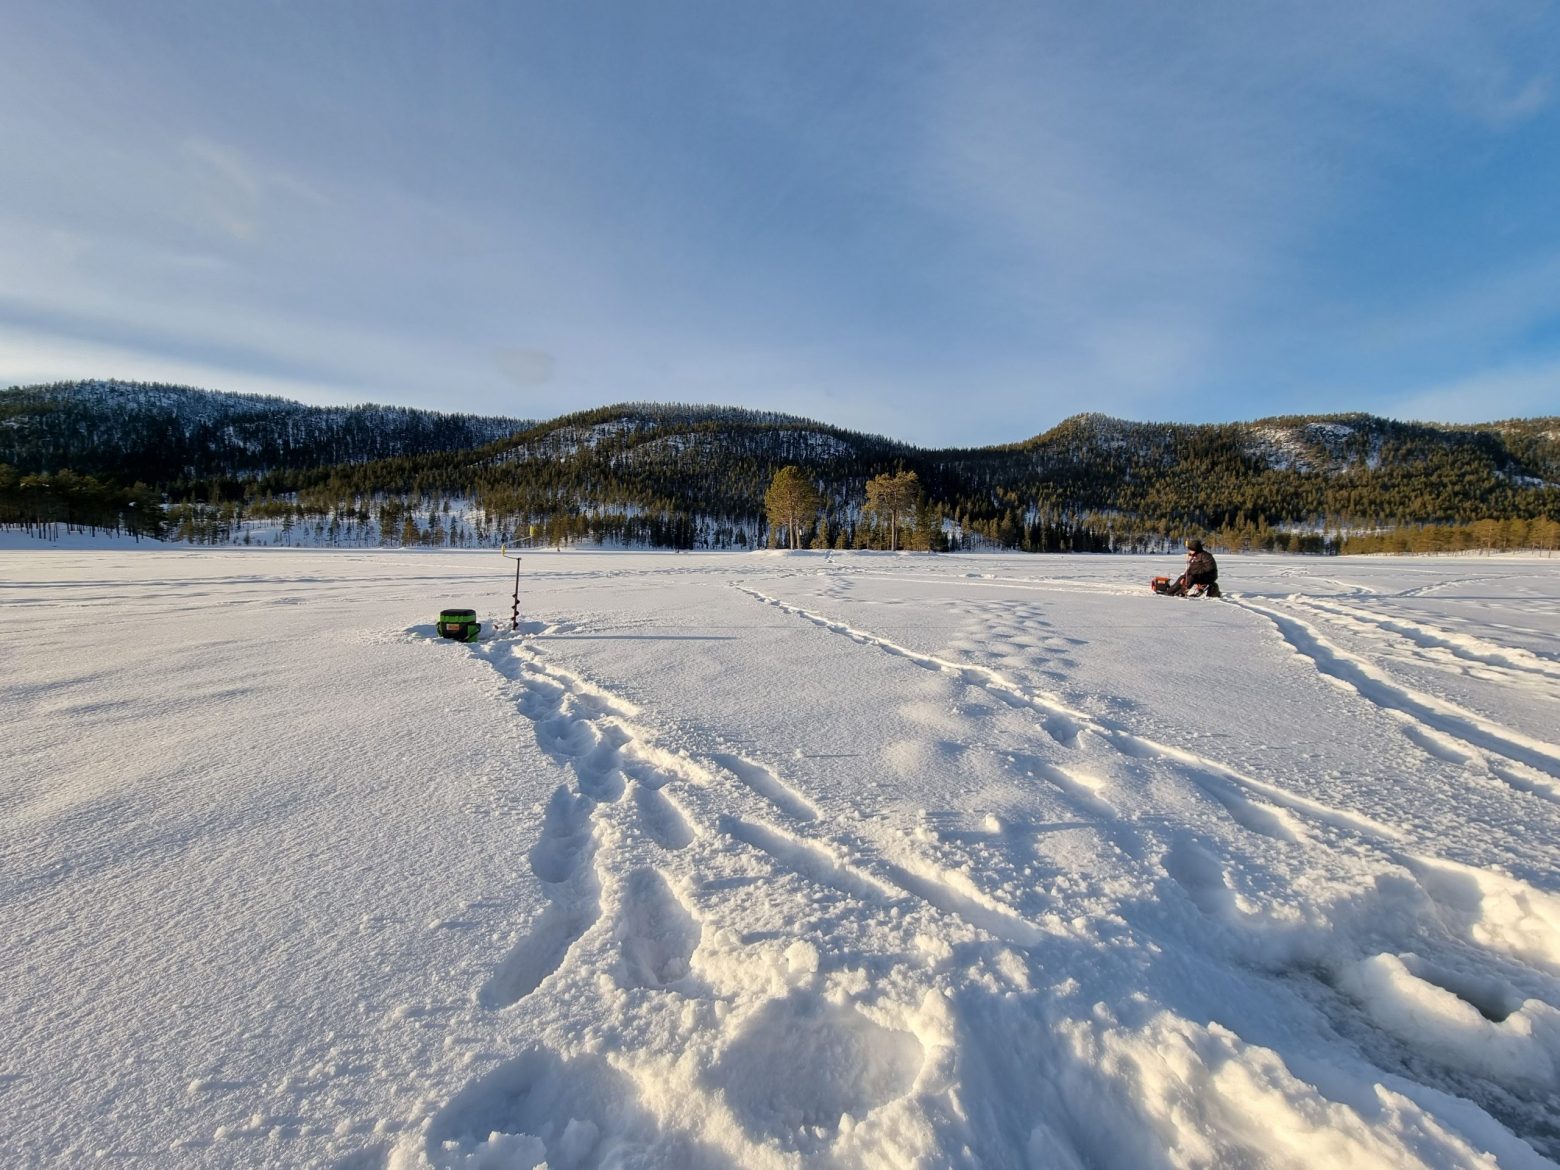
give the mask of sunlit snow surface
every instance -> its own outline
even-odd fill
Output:
[[[1538,558],[1368,559],[1223,558],[1226,601],[1153,597],[1145,582],[1178,558],[524,554],[519,635],[507,632],[514,567],[491,553],[0,550],[0,554],[0,824],[0,1162],[7,1166],[731,1168],[1553,1166],[1560,1140],[1560,562]],[[440,607],[476,606],[490,631],[469,646],[430,637]]]

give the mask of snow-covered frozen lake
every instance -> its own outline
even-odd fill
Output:
[[[15,1167],[720,1168],[1546,1167],[1560,1152],[1560,562],[1539,558],[1360,559],[1222,558],[1225,601],[1159,599],[1144,584],[1180,558],[525,553],[521,634],[507,633],[513,567],[495,554],[167,549],[16,551],[0,552],[0,1156]],[[469,646],[428,637],[441,606],[475,606],[491,632]]]

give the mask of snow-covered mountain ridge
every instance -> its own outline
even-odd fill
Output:
[[[624,448],[695,430],[706,453],[735,435],[767,430],[802,459],[835,459],[888,450],[956,463],[980,453],[1028,453],[1040,468],[1126,458],[1136,462],[1172,464],[1188,445],[1224,445],[1259,469],[1340,472],[1381,467],[1385,450],[1396,446],[1399,462],[1434,448],[1482,447],[1506,474],[1540,483],[1560,482],[1560,420],[1552,417],[1465,425],[1391,420],[1361,413],[1281,417],[1217,424],[1152,423],[1117,419],[1097,413],[1079,414],[1028,440],[1000,447],[924,452],[881,435],[852,433],[795,415],[725,406],[630,402],[541,421],[431,411],[373,404],[313,406],[273,396],[207,390],[173,385],[97,380],[0,390],[0,461],[31,470],[84,469],[63,460],[117,456],[135,462],[146,424],[155,420],[164,442],[171,436],[208,442],[207,463],[232,462],[209,473],[240,474],[295,465],[286,459],[256,468],[260,455],[319,443],[345,449],[341,462],[475,448],[504,441],[508,458],[554,457],[614,444]],[[73,442],[51,447],[50,418],[88,424]],[[429,445],[445,438],[460,446]]]
[[[712,405],[623,403],[536,423],[380,407],[329,408],[173,387],[98,382],[0,391],[0,462],[21,475],[69,470],[125,486],[140,480],[162,491],[189,532],[223,532],[238,540],[243,516],[218,517],[216,511],[264,509],[275,520],[288,508],[328,540],[332,529],[379,542],[410,536],[404,517],[416,512],[419,533],[438,528],[451,541],[447,516],[456,500],[470,504],[459,525],[479,542],[547,532],[550,539],[729,547],[768,539],[763,493],[777,470],[795,464],[822,493],[823,507],[802,538],[819,546],[874,547],[878,538],[861,530],[866,483],[877,474],[915,473],[925,504],[914,526],[922,544],[995,545],[1032,551],[1144,551],[1193,534],[1214,534],[1229,546],[1321,551],[1321,535],[1494,522],[1528,525],[1560,523],[1560,418],[1472,425],[1405,422],[1358,414],[1283,417],[1219,424],[1142,423],[1083,413],[1025,441],[985,448],[929,450],[783,413]],[[22,492],[10,513],[37,508]],[[395,514],[363,527],[389,501]],[[1528,539],[1508,532],[1499,548]]]
[[[1462,424],[1395,420],[1363,413],[1271,417],[1251,421],[1210,424],[1143,423],[1088,413],[1076,415],[1018,446],[1049,460],[1086,458],[1089,452],[1126,452],[1139,459],[1162,458],[1171,462],[1176,451],[1197,443],[1225,444],[1258,467],[1276,470],[1318,471],[1336,474],[1354,470],[1377,470],[1389,455],[1406,464],[1439,449],[1481,449],[1506,471],[1550,483],[1560,482],[1560,430],[1554,417]]]
[[[96,380],[0,390],[0,461],[28,472],[71,471],[153,483],[214,476],[248,476],[325,464],[350,463],[480,446],[533,425],[527,420],[446,413],[386,405],[314,406],[274,396],[220,392],[173,385]]]

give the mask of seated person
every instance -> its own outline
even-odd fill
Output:
[[[1171,585],[1168,591],[1169,595],[1182,596],[1193,590],[1198,595],[1220,596],[1217,581],[1218,572],[1216,562],[1212,554],[1206,551],[1201,540],[1193,539],[1188,542],[1188,563],[1186,572]]]

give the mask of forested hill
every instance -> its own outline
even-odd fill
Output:
[[[365,499],[404,499],[411,509],[380,516],[381,531],[400,526],[422,505],[421,529],[452,539],[438,501],[460,499],[481,518],[461,534],[468,539],[604,540],[710,547],[739,547],[773,537],[763,495],[778,469],[795,464],[820,491],[824,505],[800,537],[813,546],[873,547],[883,535],[863,508],[867,480],[898,471],[914,472],[923,495],[911,539],[924,546],[987,544],[1035,550],[1149,548],[1196,533],[1255,547],[1320,548],[1326,531],[1469,524],[1482,520],[1560,520],[1560,418],[1465,427],[1399,423],[1359,414],[1203,426],[1139,424],[1082,414],[1030,440],[999,448],[928,450],[795,417],[724,408],[627,404],[566,416],[472,451],[265,477],[259,491],[298,502],[307,515],[330,515]]]
[[[1560,518],[1560,417],[1468,425],[1398,422],[1364,414],[1280,417],[1240,423],[1193,425],[1134,423],[1086,413],[1069,419],[1050,431],[1008,448],[959,453],[945,463],[970,500],[1006,498],[1014,510],[1026,506],[1069,514],[1112,513],[1176,524],[1183,530],[1270,525],[1290,527],[1385,528],[1421,524],[1464,524],[1483,519]]]
[[[0,524],[35,513],[50,487],[33,474],[31,497],[17,479],[29,473],[88,473],[112,489],[141,480],[167,495],[171,531],[198,540],[274,539],[259,528],[283,524],[288,542],[465,544],[534,539],[557,543],[597,540],[689,547],[746,547],[775,537],[764,496],[777,470],[794,464],[819,491],[823,503],[799,537],[814,547],[875,547],[885,536],[864,505],[867,481],[884,474],[914,472],[921,506],[905,525],[912,543],[925,547],[999,546],[1035,550],[1147,549],[1199,533],[1227,546],[1302,549],[1336,548],[1340,534],[1503,522],[1501,542],[1546,539],[1560,517],[1560,417],[1464,426],[1398,422],[1361,414],[1279,418],[1215,425],[1146,424],[1081,414],[1031,439],[988,449],[928,450],[784,414],[705,406],[630,404],[601,408],[538,424],[375,407],[313,408],[279,400],[161,387],[95,383],[0,393],[0,475]]]
[[[213,477],[248,477],[264,473],[473,448],[533,425],[529,420],[484,417],[369,404],[340,407],[311,406],[278,397],[209,391],[173,385],[89,380],[0,390],[0,461],[25,474],[62,470],[129,483],[138,481],[180,494],[192,482]]]

